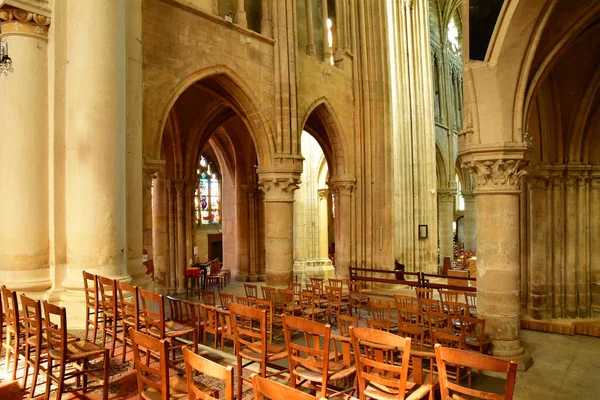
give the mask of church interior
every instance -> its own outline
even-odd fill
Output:
[[[596,0],[0,0],[0,305],[0,399],[49,398],[124,399],[195,398],[246,399],[395,398],[442,398],[462,391],[476,397],[489,390],[510,398],[596,398],[600,385],[592,379],[600,370],[600,4]]]

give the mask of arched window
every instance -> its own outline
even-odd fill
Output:
[[[220,207],[221,203],[220,182],[219,176],[211,162],[203,156],[201,156],[197,172],[197,178],[198,184],[195,191],[194,204],[195,202],[195,219],[197,225],[219,224],[221,221]]]

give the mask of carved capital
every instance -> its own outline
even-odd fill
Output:
[[[318,197],[320,200],[325,199],[326,199],[329,193],[329,189],[327,188],[321,188],[323,189],[318,189]]]
[[[600,174],[591,173],[593,174],[590,176],[591,188],[594,189],[600,189]]]
[[[259,187],[263,192],[265,196],[264,202],[294,202],[294,191],[299,188],[300,179],[296,177],[274,176],[263,178],[262,176],[259,181]]]
[[[404,6],[406,9],[411,10],[413,6],[413,0],[404,0]]]
[[[551,182],[551,178],[547,175],[538,174],[536,175],[532,175],[528,176],[527,180],[532,189],[540,189],[545,190],[550,186]]]
[[[51,18],[44,15],[19,9],[6,8],[4,9],[0,9],[0,32],[2,36],[17,35],[27,36],[47,39],[48,35],[48,27],[51,22]]]
[[[441,202],[453,202],[456,196],[457,192],[456,190],[450,189],[438,189],[437,194],[438,192],[438,200]]]
[[[330,183],[340,196],[351,196],[353,190],[355,186],[356,179],[352,175],[347,174],[335,177]]]
[[[470,144],[462,149],[458,156],[462,159],[462,167],[468,169],[474,181],[474,194],[491,193],[519,193],[521,185],[521,178],[528,173],[525,169],[529,164],[528,157],[530,149],[526,144],[510,142],[495,144]]]

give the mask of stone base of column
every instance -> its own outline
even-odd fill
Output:
[[[311,277],[316,277],[325,279],[334,278],[335,276],[335,269],[330,259],[322,259],[312,259],[298,260],[294,261],[293,270],[293,274],[298,276],[298,282],[309,282]]]
[[[266,276],[266,282],[268,286],[279,288],[288,288],[288,282],[293,281],[293,274],[292,269],[288,271],[267,271]]]
[[[258,275],[256,274],[249,274],[248,277],[248,281],[251,282],[256,282],[258,279]]]
[[[128,264],[127,268],[128,272],[131,277],[131,285],[137,286],[140,288],[147,290],[152,282],[151,276],[147,275],[146,272],[147,268],[143,263],[142,257],[138,259],[132,259],[128,260]]]
[[[241,272],[239,272],[234,275],[234,280],[240,282],[246,282],[248,279],[248,274]]]
[[[266,274],[264,273],[259,273],[257,279],[261,282],[265,282],[266,280]]]
[[[513,360],[518,362],[518,371],[526,371],[532,364],[533,359],[526,349],[522,345],[520,340],[509,341],[493,340],[492,343],[492,352],[494,357],[504,359]]]
[[[49,268],[37,268],[39,269],[23,270],[4,270],[0,271],[0,280],[6,287],[19,293],[24,293],[32,298],[39,299],[43,297],[45,292],[53,285],[49,277]]]

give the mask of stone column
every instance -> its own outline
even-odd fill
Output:
[[[146,158],[144,160],[142,189],[143,231],[143,240],[144,248],[147,252],[148,260],[154,260],[153,241],[153,213],[154,205],[153,196],[156,195],[156,190],[153,191],[153,181],[156,182],[155,178],[156,178],[155,174],[163,168],[165,164],[165,160],[154,160]],[[164,192],[164,177],[162,180],[162,189]]]
[[[327,0],[322,0],[322,30],[324,50],[323,59],[324,63],[328,63],[331,56],[331,50],[329,46],[328,34],[329,34],[328,26],[327,22],[329,17],[328,16],[328,9]]]
[[[440,258],[442,261],[446,256],[453,260],[453,227],[456,191],[455,189],[438,189],[438,219]]]
[[[565,215],[567,223],[565,225],[566,236],[565,247],[565,266],[564,279],[565,301],[565,306],[566,318],[577,318],[577,277],[576,273],[577,267],[577,253],[579,249],[575,238],[577,234],[577,182],[579,173],[576,171],[568,171],[565,180],[566,187],[565,206]]]
[[[179,294],[185,291],[185,275],[186,263],[185,240],[185,218],[184,214],[185,206],[185,181],[181,180],[176,180],[174,183],[176,191],[176,233],[177,237],[176,254],[176,266],[173,270],[175,273],[176,290]]]
[[[84,310],[84,300],[82,270],[125,281],[131,281],[127,273],[126,166],[126,1],[96,2],[84,2],[74,1],[67,4],[66,23],[68,44],[67,49],[66,114],[66,204],[67,268],[66,277],[63,285],[66,290],[61,298],[69,313],[69,326],[79,327],[83,321],[71,318]]]
[[[298,188],[299,176],[298,172],[283,172],[268,170],[264,168],[259,168],[259,187],[264,192],[265,218],[265,245],[266,281],[268,286],[287,286],[287,283],[293,279],[293,215],[294,191]]]
[[[184,213],[185,239],[185,253],[186,267],[191,265],[194,260],[193,248],[195,243],[195,224],[193,220],[194,198],[194,192],[197,184],[193,181],[187,181],[185,185]]]
[[[337,277],[343,279],[349,279],[349,267],[352,261],[351,256],[352,237],[351,226],[351,221],[352,215],[351,211],[352,203],[352,193],[355,186],[355,179],[348,177],[344,177],[333,180],[333,185],[336,194],[335,201],[335,208],[336,212],[335,217],[337,220],[336,226],[337,230],[336,235],[336,239],[335,268]]]
[[[329,237],[328,228],[328,202],[329,192],[328,188],[323,188],[318,190],[319,202],[319,216],[318,220],[319,244],[319,256],[321,260],[328,260],[329,256],[328,251],[329,251],[328,244]]]
[[[238,25],[244,28],[247,28],[247,14],[245,10],[244,0],[237,0],[237,9],[235,13],[236,17],[236,21]]]
[[[316,48],[314,40],[314,33],[313,10],[313,0],[305,0],[306,6],[306,13],[307,35],[307,40],[306,51],[308,55],[312,56],[316,56]]]
[[[249,184],[244,187],[247,193],[248,211],[248,236],[249,258],[249,269],[248,280],[255,283],[258,279],[258,261],[259,257],[258,250],[258,223],[257,194],[258,186],[254,184]],[[266,279],[263,275],[262,280]]]
[[[460,154],[463,161],[463,166],[468,168],[474,179],[475,185],[477,228],[477,256],[478,316],[486,320],[486,333],[491,336],[493,343],[493,354],[499,357],[519,360],[519,368],[526,368],[531,360],[522,345],[520,339],[520,208],[521,178],[528,163],[525,157],[527,147],[510,143],[504,147],[469,149]]]
[[[600,317],[600,170],[596,170],[591,173],[590,208],[590,244],[591,254],[590,258],[591,272],[591,316],[594,318]]]
[[[22,10],[8,8],[0,10],[1,39],[9,42],[9,55],[13,62],[13,71],[6,76],[0,76],[0,99],[2,111],[2,132],[0,136],[0,158],[2,165],[0,169],[0,281],[11,289],[41,297],[43,291],[50,288],[52,283],[49,276],[48,155],[48,103],[47,54],[49,18]]]
[[[463,191],[462,194],[464,201],[464,233],[465,235],[464,250],[469,250],[476,251],[476,229],[475,206],[475,199],[472,191]]]
[[[167,207],[167,197],[165,180],[163,171],[158,171],[155,178],[152,200],[153,204],[152,209],[152,242],[153,254],[154,276],[155,290],[159,293],[166,293],[168,286],[168,265],[169,267],[167,224],[168,226]]]
[[[177,286],[176,280],[177,274],[177,260],[176,256],[177,234],[177,225],[176,196],[174,196],[175,189],[175,185],[173,180],[166,181],[167,197],[167,209],[168,229],[167,233],[168,239],[168,249],[169,259],[168,280],[169,284],[168,291],[170,293],[175,293]]]
[[[262,13],[261,22],[261,34],[268,37],[272,37],[273,36],[271,19],[270,15],[270,11],[269,0],[261,0],[261,9]]]

